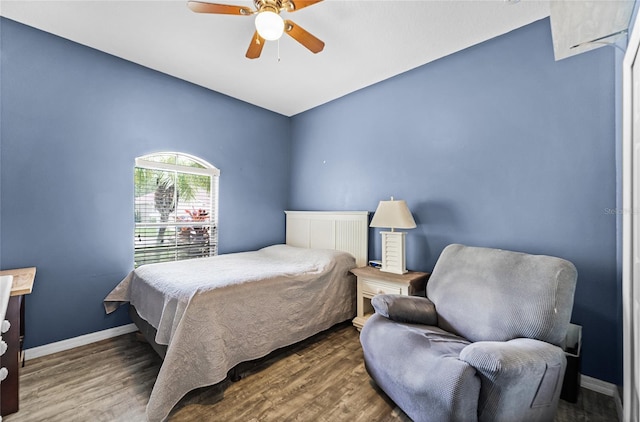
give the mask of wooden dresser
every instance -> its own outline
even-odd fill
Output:
[[[0,275],[12,275],[14,278],[7,310],[5,318],[11,325],[8,331],[2,334],[2,340],[7,343],[7,352],[0,357],[0,364],[8,370],[7,378],[0,383],[0,415],[4,416],[19,411],[19,370],[20,364],[23,360],[23,340],[25,332],[24,316],[25,302],[25,296],[31,293],[35,279],[36,267],[0,271]]]

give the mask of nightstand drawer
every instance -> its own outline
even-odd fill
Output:
[[[386,294],[402,294],[402,290],[400,287],[373,280],[365,279],[362,282],[362,290],[363,294],[369,295]]]

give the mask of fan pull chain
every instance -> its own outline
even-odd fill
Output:
[[[280,39],[278,39],[277,42],[277,60],[279,64],[280,61]]]

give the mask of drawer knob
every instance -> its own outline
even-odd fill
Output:
[[[4,354],[7,350],[8,346],[6,342],[4,341],[0,341],[0,355],[4,355]]]
[[[7,320],[3,320],[1,325],[0,328],[1,333],[5,333],[10,329],[11,325],[9,321]]]
[[[0,381],[4,381],[6,379],[8,375],[8,371],[6,367],[2,367],[1,369],[0,367]]]

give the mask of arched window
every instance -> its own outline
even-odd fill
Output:
[[[134,209],[135,227],[134,240],[135,266],[150,263],[170,261],[217,255],[218,178],[220,173],[218,169],[201,159],[186,154],[169,152],[161,152],[137,158],[135,164],[134,187]]]

